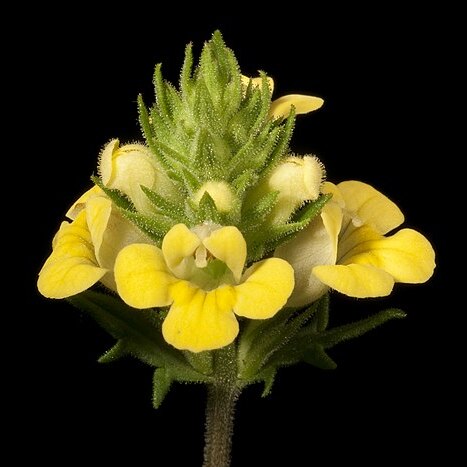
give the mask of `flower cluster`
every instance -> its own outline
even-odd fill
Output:
[[[75,296],[97,284],[118,296],[138,314],[138,309],[158,309],[163,321],[161,330],[165,341],[177,349],[199,352],[225,347],[237,339],[243,320],[267,320],[284,308],[306,307],[318,300],[331,289],[353,297],[375,297],[389,295],[395,282],[418,283],[428,280],[435,267],[433,250],[426,237],[410,228],[386,236],[405,220],[398,207],[379,191],[360,181],[346,181],[336,184],[325,181],[324,165],[313,155],[298,156],[291,153],[289,142],[295,116],[317,110],[324,101],[314,96],[290,95],[271,101],[274,83],[266,74],[253,80],[241,75],[231,53],[218,35],[205,46],[198,69],[193,73],[191,48],[187,52],[179,91],[164,81],[157,68],[155,80],[158,99],[154,108],[148,111],[140,98],[140,120],[147,143],[122,145],[116,139],[109,142],[100,153],[97,183],[73,204],[53,241],[53,250],[39,274],[38,289],[47,298],[63,298]]]

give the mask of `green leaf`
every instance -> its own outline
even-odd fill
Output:
[[[265,321],[259,325],[254,325],[253,331],[247,329],[240,339],[239,352],[240,361],[242,365],[240,373],[242,378],[247,380],[253,378],[264,367],[268,366],[277,367],[285,361],[289,359],[289,355],[284,350],[288,345],[293,347],[292,351],[296,352],[293,346],[294,337],[319,309],[320,301],[317,301],[305,310],[297,311],[290,308],[285,308],[274,317]],[[273,364],[269,364],[272,360]]]
[[[192,45],[191,43],[186,46],[184,60],[181,72],[180,81],[180,88],[185,98],[190,98],[192,91],[193,84],[192,83],[193,54],[192,49]]]
[[[318,303],[318,307],[315,313],[310,321],[309,328],[310,329],[317,333],[323,332],[327,328],[329,320],[329,308],[330,302],[329,293],[326,293],[320,298]]]
[[[311,344],[305,352],[302,360],[318,368],[326,370],[330,370],[335,369],[337,365],[327,354],[324,349],[322,345],[318,344]]]
[[[321,344],[325,349],[330,348],[340,343],[360,336],[372,330],[390,320],[395,319],[401,319],[406,317],[406,313],[399,309],[387,309],[365,319],[328,330],[322,333],[316,338],[316,342]]]
[[[99,363],[108,363],[113,362],[125,356],[129,355],[129,349],[128,349],[124,339],[119,339],[116,344],[103,354],[98,360]]]
[[[231,184],[235,192],[240,195],[251,185],[257,180],[257,176],[254,170],[250,169],[243,172],[236,178],[231,182]]]
[[[142,131],[144,136],[147,143],[150,148],[152,147],[154,137],[151,125],[147,108],[144,103],[144,101],[141,94],[139,94],[137,100],[138,106],[139,120]]]
[[[277,369],[275,368],[268,368],[262,372],[261,373],[258,378],[258,380],[260,380],[264,382],[264,386],[263,391],[261,395],[262,398],[267,397],[271,392],[274,381],[277,373]]]
[[[176,222],[172,219],[167,218],[156,214],[149,216],[139,213],[122,210],[122,214],[139,228],[143,232],[158,244]]]
[[[208,192],[206,191],[201,198],[198,208],[198,221],[201,223],[205,221],[211,221],[217,223],[221,223],[221,217],[217,209],[214,201]]]
[[[332,197],[329,195],[322,195],[315,201],[310,203],[304,208],[300,212],[296,220],[285,224],[273,225],[268,228],[260,229],[246,236],[247,242],[251,247],[251,254],[249,251],[249,260],[256,260],[260,259],[258,255],[263,255],[277,248],[278,246],[287,241],[304,228],[319,214],[326,203]]]
[[[152,310],[138,310],[130,307],[123,302],[119,298],[91,290],[88,290],[67,299],[71,304],[88,314],[111,335],[116,339],[125,341],[119,346],[111,349],[107,358],[105,353],[102,361],[109,361],[113,355],[119,356],[120,349],[125,348],[131,355],[152,366],[165,368],[169,369],[173,380],[192,382],[209,381],[208,377],[197,371],[187,362],[182,352],[175,349],[164,340],[161,331],[161,321],[159,312]]]
[[[173,219],[179,222],[186,222],[187,219],[184,213],[184,209],[179,205],[172,203],[152,190],[142,185],[141,184],[141,188],[149,200],[160,213],[165,216]]]
[[[273,168],[278,161],[287,151],[289,144],[293,131],[295,123],[295,113],[293,109],[285,121],[285,125],[281,126],[281,130],[280,134],[278,138],[278,142],[265,165],[263,170],[267,172],[269,170]]]
[[[184,182],[186,188],[190,191],[190,195],[192,195],[201,187],[201,183],[200,181],[193,173],[186,169],[182,169],[181,176]]]
[[[265,218],[272,210],[276,204],[279,193],[278,191],[274,191],[268,193],[261,198],[252,206],[248,206],[247,210],[242,215],[242,226],[244,230],[248,230],[253,229],[259,224],[263,222]]]
[[[134,211],[135,209],[132,203],[120,190],[116,189],[111,189],[107,187],[102,183],[101,179],[95,176],[92,176],[91,179],[111,200],[119,209],[130,211]]]
[[[152,400],[154,409],[158,409],[160,407],[168,392],[173,381],[168,371],[164,368],[159,368],[155,370],[153,377],[153,396]]]
[[[153,83],[155,88],[155,92],[157,97],[157,106],[160,112],[161,117],[163,118],[166,123],[170,125],[171,114],[170,107],[168,104],[166,93],[166,86],[163,79],[161,69],[162,65],[160,63],[156,65],[153,79]]]
[[[201,352],[196,353],[188,351],[183,351],[185,357],[192,367],[197,371],[202,373],[206,375],[211,375],[213,371],[213,355],[211,351],[207,351]]]

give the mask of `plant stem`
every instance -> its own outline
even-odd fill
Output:
[[[235,404],[240,393],[236,378],[236,366],[235,349],[232,347],[218,351],[215,357],[215,381],[208,388],[206,415],[204,458],[203,467],[230,467],[232,439],[233,433]]]

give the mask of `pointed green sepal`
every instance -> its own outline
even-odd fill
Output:
[[[98,360],[99,363],[110,363],[115,361],[130,354],[129,349],[128,349],[124,339],[119,339],[116,344],[104,353]]]
[[[212,221],[216,223],[222,223],[221,217],[217,209],[214,201],[208,192],[206,190],[200,200],[197,211],[198,215],[198,222],[201,223],[208,220]]]
[[[331,370],[336,369],[337,365],[325,351],[322,345],[318,344],[311,344],[305,352],[303,357],[303,361],[312,365],[318,368],[326,370]]]
[[[131,211],[135,211],[134,205],[120,190],[116,189],[111,189],[107,187],[102,183],[101,179],[95,176],[92,176],[91,179],[95,185],[97,185],[111,200],[117,207],[123,210]]]
[[[271,392],[275,378],[277,373],[277,369],[272,367],[270,367],[261,372],[261,373],[258,377],[258,382],[261,381],[264,383],[264,387],[262,392],[261,397],[267,397]]]
[[[153,378],[153,392],[152,401],[154,409],[158,409],[161,405],[166,396],[170,389],[173,380],[170,376],[169,371],[164,368],[158,368],[154,371]]]
[[[213,371],[213,352],[209,351],[200,352],[196,353],[188,351],[183,351],[185,357],[192,367],[197,371],[205,375],[211,375]]]

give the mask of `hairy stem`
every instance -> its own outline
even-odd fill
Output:
[[[204,458],[203,467],[230,467],[235,405],[240,393],[236,378],[236,366],[235,349],[233,347],[220,350],[215,357],[215,381],[208,388],[206,415]]]

